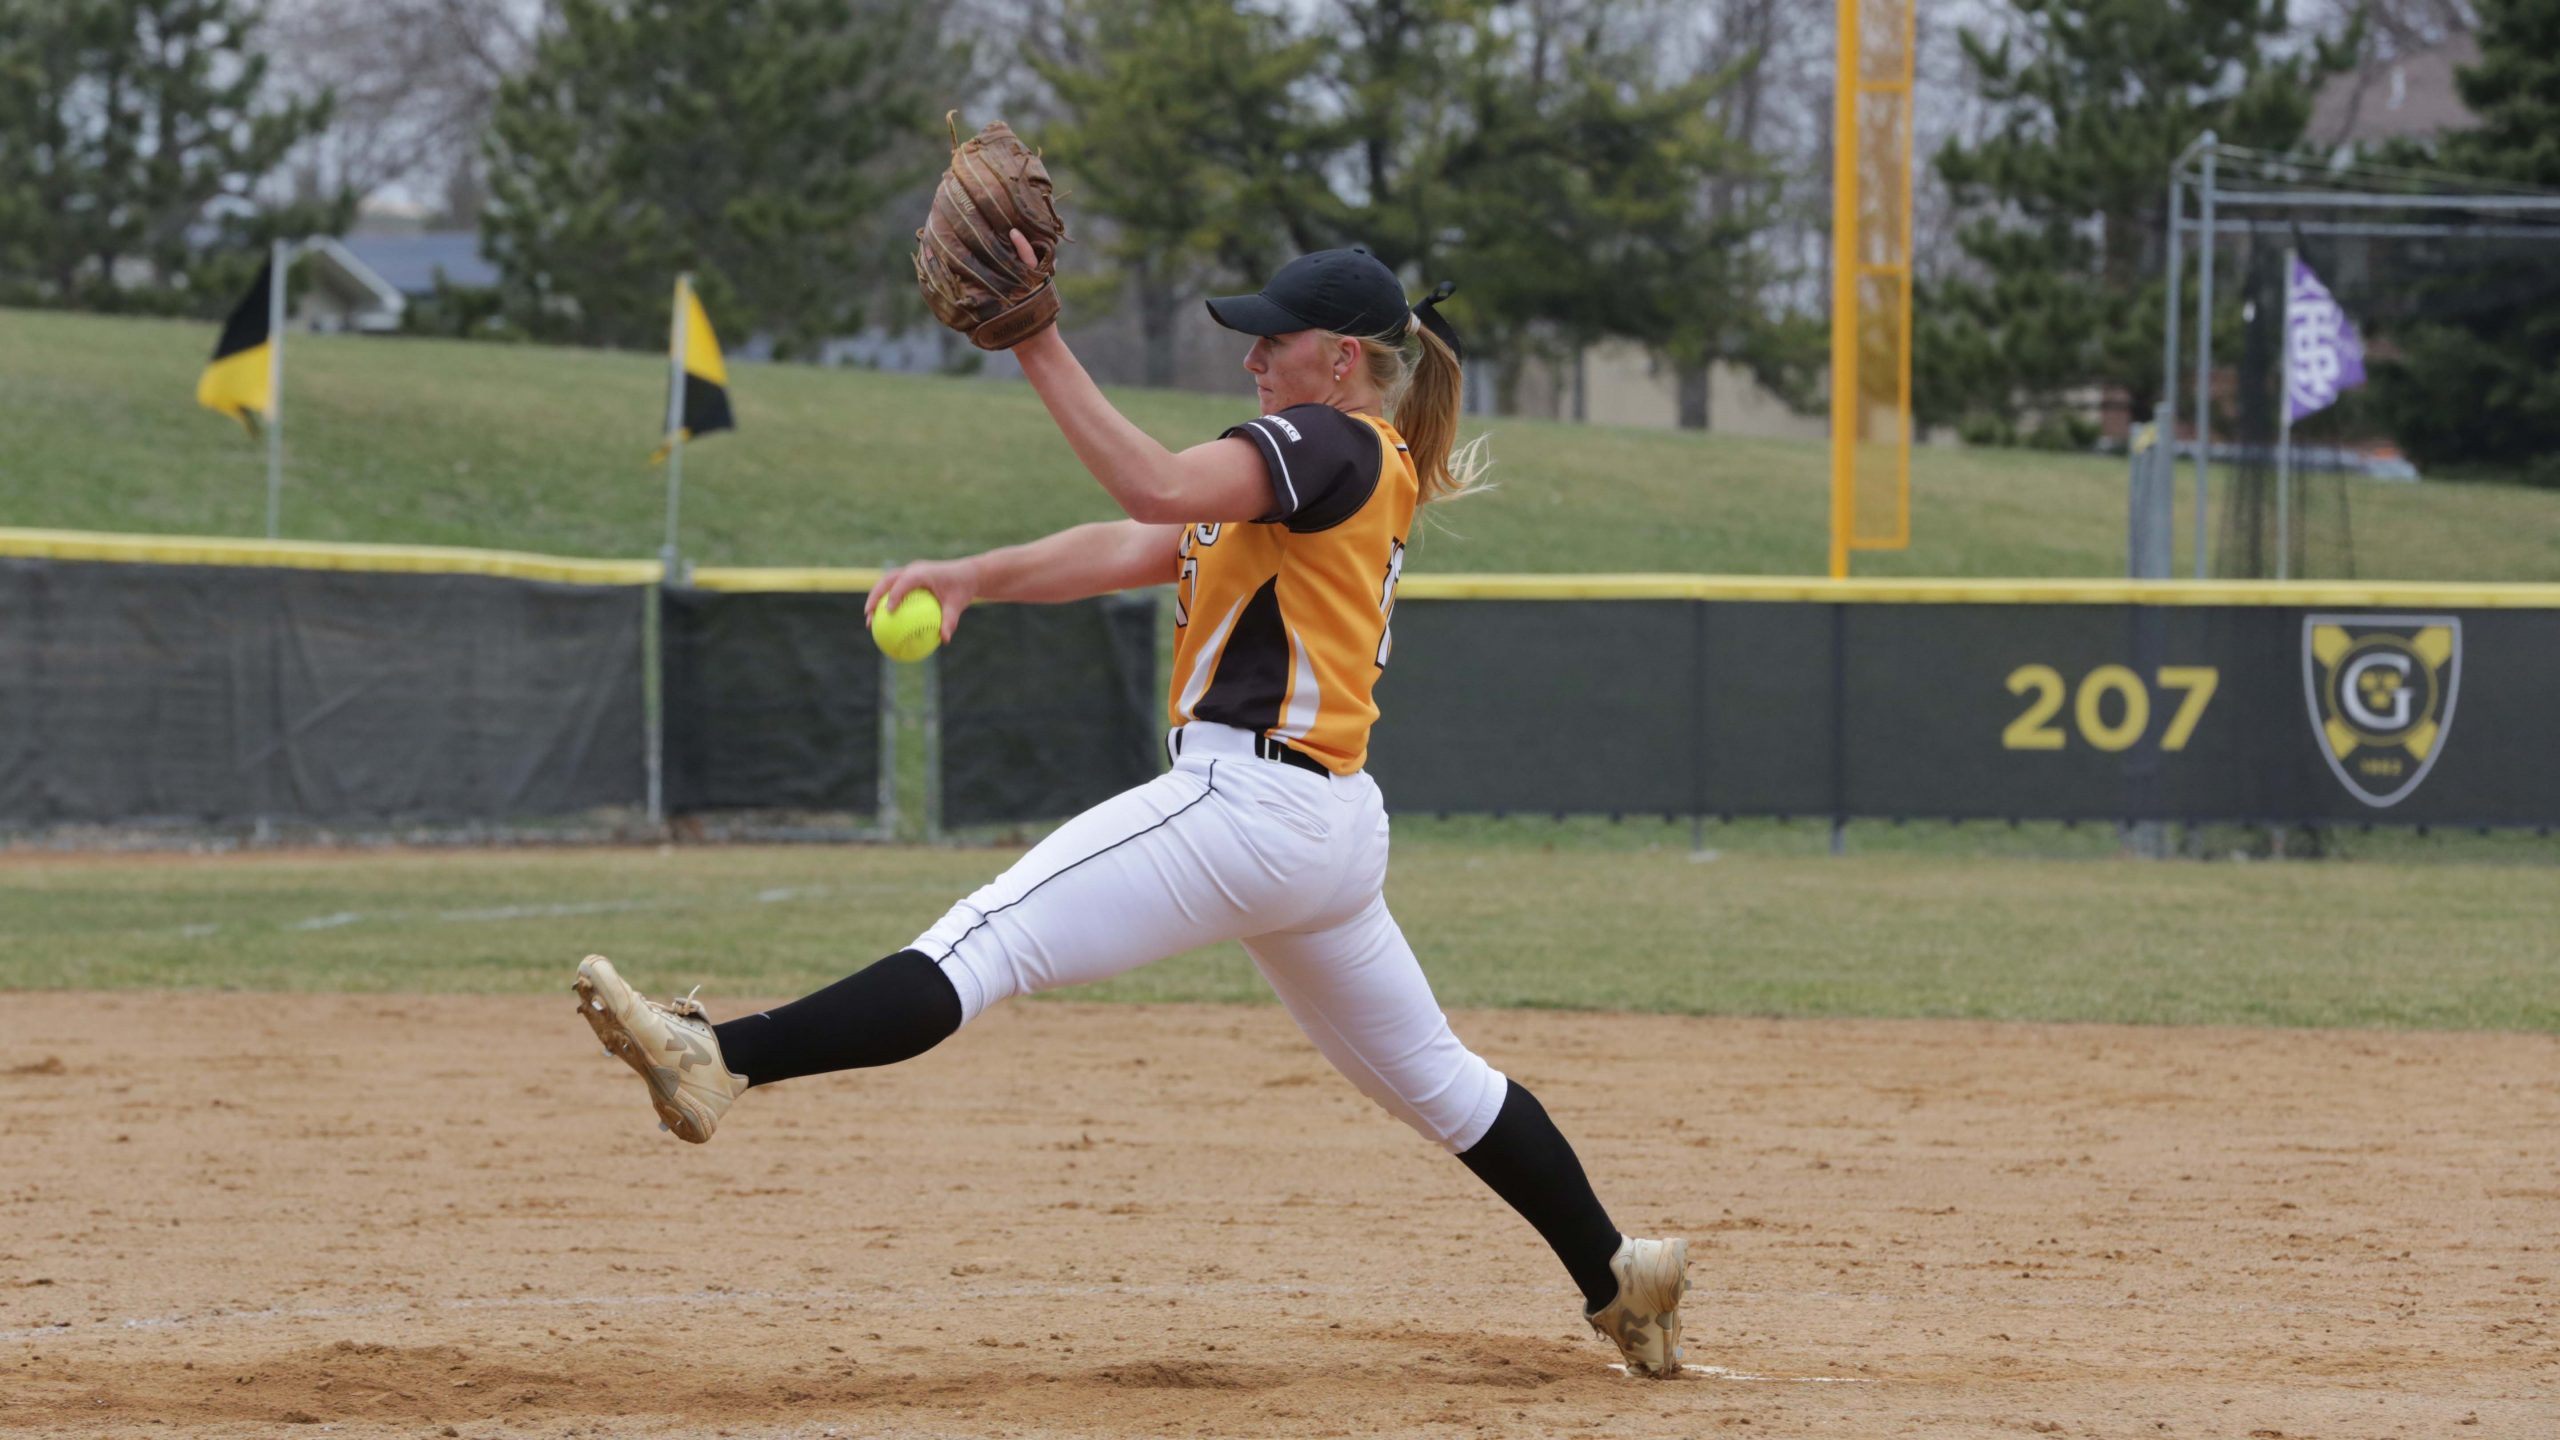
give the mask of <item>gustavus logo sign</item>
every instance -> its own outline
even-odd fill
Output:
[[[2461,665],[2460,620],[2453,617],[2311,615],[2304,620],[2304,672],[2310,720],[2332,772],[2363,802],[2378,809],[2392,806],[2416,790],[2441,754],[2452,724]]]

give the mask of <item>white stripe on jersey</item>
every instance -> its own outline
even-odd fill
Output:
[[[1246,602],[1240,599],[1231,608],[1203,644],[1195,661],[1194,668],[1179,698],[1178,709],[1186,724],[1195,718],[1194,708],[1205,693],[1214,674],[1216,663],[1228,634]]]
[[[1292,515],[1301,507],[1279,441],[1268,429],[1264,428],[1261,419],[1246,423],[1265,437],[1273,463],[1277,466],[1281,483],[1289,491],[1289,509]]]
[[[1271,732],[1273,738],[1288,740],[1303,739],[1315,726],[1321,707],[1321,690],[1312,665],[1311,654],[1291,630],[1288,635],[1293,661],[1293,678],[1288,705],[1278,728]]]

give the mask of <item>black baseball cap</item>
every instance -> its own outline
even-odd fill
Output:
[[[1257,294],[1208,299],[1206,305],[1213,318],[1225,328],[1256,336],[1271,336],[1312,329],[1359,337],[1403,337],[1411,317],[1402,288],[1393,272],[1361,246],[1315,251],[1286,263]]]

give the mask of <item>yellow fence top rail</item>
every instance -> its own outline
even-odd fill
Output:
[[[868,593],[884,572],[877,569],[837,568],[700,567],[690,573],[690,584],[699,589],[735,593],[782,593],[841,592]]]
[[[2043,604],[2399,608],[2560,609],[2560,583],[2290,581],[2139,581],[2119,579],[1915,579],[1717,576],[1686,574],[1415,574],[1400,582],[1399,596],[1422,599],[1663,600],[1879,604]],[[79,561],[475,575],[577,584],[640,585],[659,583],[663,572],[659,561],[577,558],[483,549],[0,528],[0,556]],[[819,567],[702,567],[687,577],[696,588],[733,593],[867,592],[880,579],[880,569]]]
[[[2560,584],[2313,581],[2143,581],[2112,579],[1852,579],[1837,581],[1816,577],[1743,577],[1664,574],[1588,575],[1409,574],[1399,586],[1399,596],[1424,599],[1633,600],[1661,599],[1878,604],[2113,604],[2140,605],[2314,607],[2560,608]]]
[[[578,559],[519,552],[448,547],[152,535],[0,528],[0,557],[143,564],[218,566],[368,572],[477,575],[571,584],[642,585],[658,582],[663,568],[657,560]]]

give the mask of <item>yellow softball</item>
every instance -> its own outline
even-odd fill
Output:
[[[940,645],[943,612],[936,596],[921,587],[907,593],[894,608],[884,605],[876,608],[870,622],[871,632],[880,649],[896,661],[912,663],[928,656]]]

